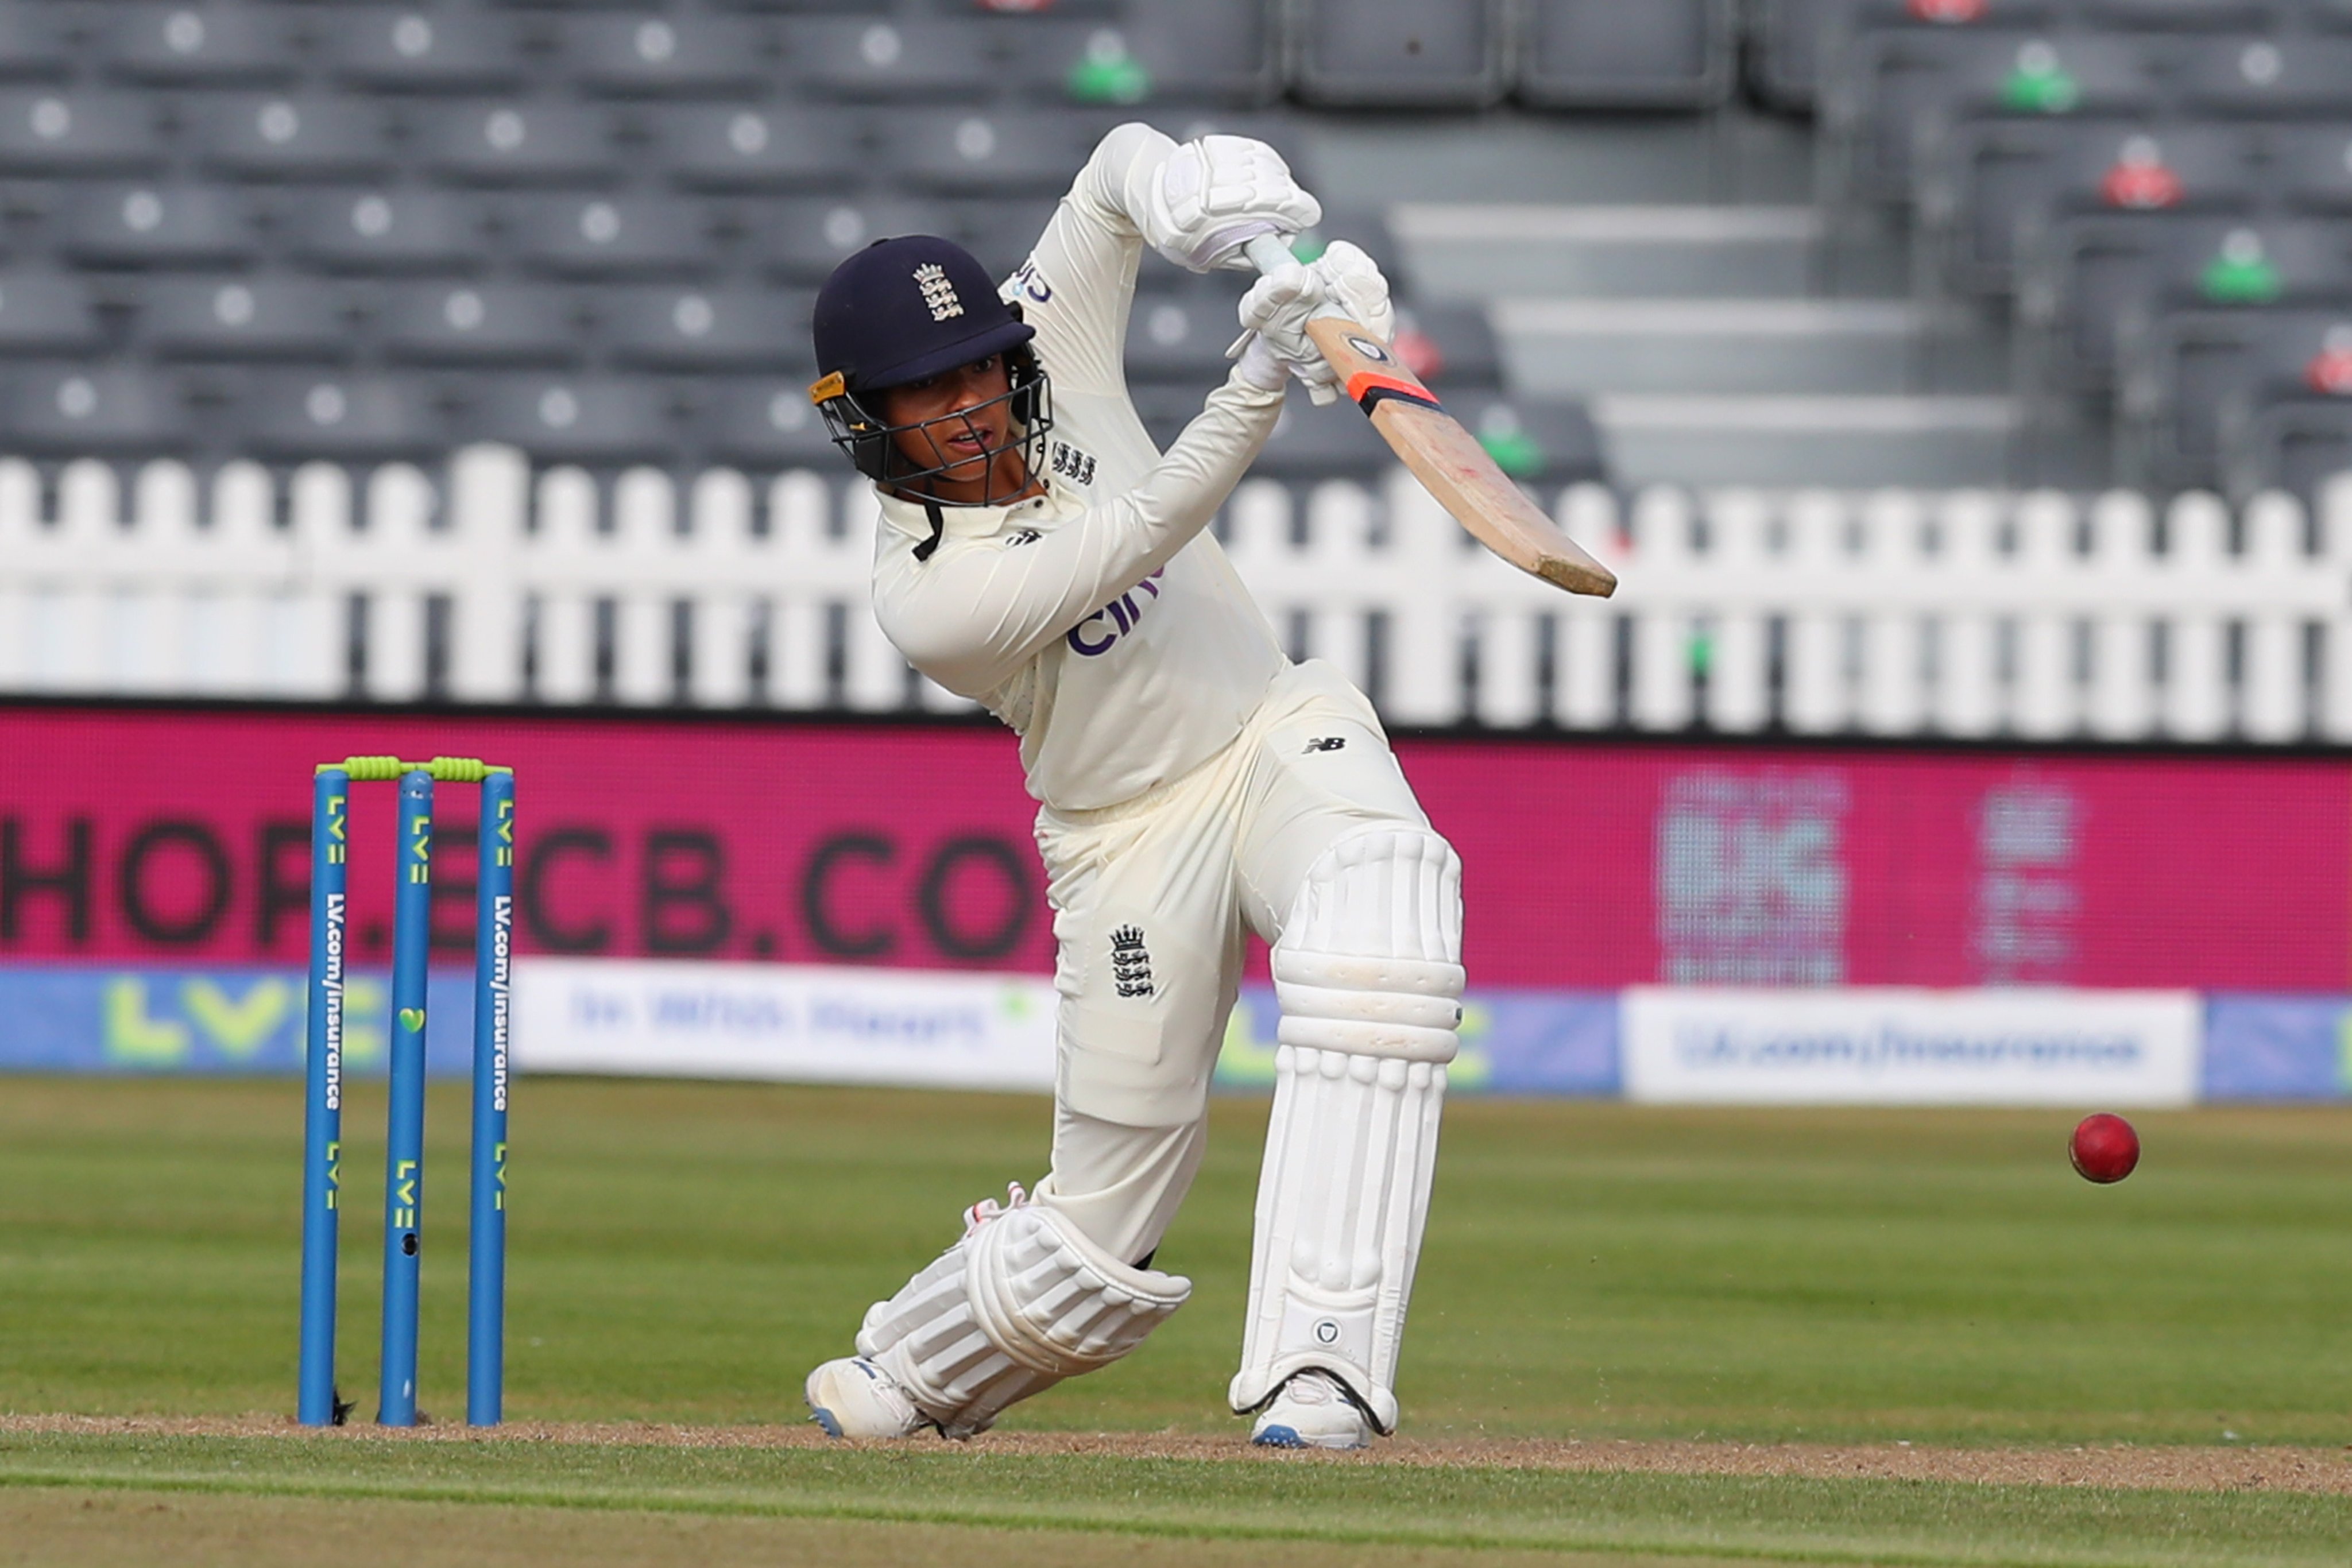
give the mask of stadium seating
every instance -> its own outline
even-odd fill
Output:
[[[1017,266],[1095,138],[1135,111],[1190,135],[1213,127],[1266,137],[1306,168],[1315,106],[1478,108],[1514,94],[1529,108],[1705,110],[1727,92],[1734,32],[1727,0],[1663,0],[1632,26],[1597,0],[1055,0],[1034,6],[946,0],[420,0],[416,2],[0,0],[0,168],[11,227],[0,283],[0,451],[350,462],[429,456],[467,438],[510,439],[541,461],[669,466],[830,461],[806,405],[808,292],[850,251],[893,232],[950,233],[1003,273]],[[1154,431],[1170,434],[1223,371],[1240,275],[1199,281],[1148,259],[1133,319],[1131,371]],[[1413,302],[1405,290],[1408,356],[1450,394],[1506,392],[1491,330],[1475,305]],[[1391,460],[1349,410],[1304,415],[1270,460],[1300,472],[1370,474]],[[1377,213],[1336,214],[1307,248],[1346,233],[1407,272]],[[1580,411],[1531,402],[1528,429]]]
[[[2285,354],[2352,295],[2352,8],[2316,0],[2004,0],[1893,5],[1881,0],[1794,0],[1780,9],[1783,27],[1813,12],[1817,89],[1829,151],[1826,193],[1842,208],[1881,203],[1911,209],[1918,221],[1919,278],[1927,293],[2014,305],[2021,383],[2081,419],[2112,418],[2125,476],[2163,486],[2254,485],[2281,477],[2288,444],[2307,455],[2328,446],[2324,418],[2305,420],[2314,436],[2274,437],[2263,410],[2304,397],[2288,379],[2252,370],[2273,348]]]
[[[2265,424],[2266,408],[2336,404],[2247,366],[2299,332],[2352,299],[2352,2],[2345,0],[440,0],[323,5],[306,0],[0,0],[0,168],[8,214],[0,308],[8,447],[65,453],[79,430],[109,453],[177,452],[211,464],[266,445],[275,458],[435,448],[495,423],[553,459],[694,465],[802,449],[810,431],[772,418],[766,389],[803,372],[806,294],[847,252],[889,232],[944,231],[1009,272],[1093,139],[1124,114],[1266,136],[1313,175],[1318,127],[1475,114],[1726,116],[1737,98],[1817,115],[1822,193],[1832,221],[1860,211],[1914,224],[1920,310],[1957,307],[2015,339],[2019,385],[2074,421],[2113,421],[2118,449],[2153,484],[2253,482],[2280,454],[2324,449],[2315,409]],[[1130,369],[1151,428],[1163,434],[1219,371],[1236,277],[1200,283],[1147,261],[1130,328]],[[1415,298],[1410,259],[1367,213],[1326,224],[1363,235],[1400,282],[1410,348],[1449,396],[1502,397],[1526,432],[1581,417],[1511,384],[1477,305]],[[1349,433],[1302,419],[1268,462],[1359,473],[1386,459]],[[343,372],[342,414],[311,418],[302,366]],[[530,378],[562,372],[578,410],[568,423],[541,419]]]
[[[1706,110],[1724,101],[1733,80],[1734,32],[1725,0],[1648,0],[1635,6],[1607,0],[1531,0],[1512,84],[1517,101],[1533,106],[1578,110],[1648,109]]]

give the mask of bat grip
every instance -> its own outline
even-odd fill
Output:
[[[1257,235],[1247,241],[1243,248],[1253,266],[1262,276],[1286,266],[1297,265],[1297,258],[1290,250],[1287,237],[1277,233],[1268,232]]]
[[[1262,276],[1289,266],[1302,265],[1289,248],[1289,236],[1270,231],[1253,237],[1242,248],[1253,266]],[[1327,300],[1313,310],[1312,319],[1343,319],[1346,314],[1336,303]]]

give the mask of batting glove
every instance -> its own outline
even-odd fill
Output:
[[[1307,266],[1296,263],[1262,276],[1240,301],[1239,316],[1244,333],[1227,352],[1237,359],[1237,371],[1247,382],[1268,392],[1280,389],[1287,377],[1295,375],[1314,390],[1318,369],[1326,383],[1333,379],[1329,368],[1307,335],[1305,326],[1324,301],[1323,286]]]
[[[1257,235],[1273,232],[1292,233],[1310,228],[1322,217],[1318,202],[1297,185],[1282,156],[1264,141],[1217,133],[1181,145],[1152,172],[1138,221],[1146,242],[1169,260],[1193,272],[1248,267],[1240,246]]]
[[[1307,387],[1311,400],[1318,405],[1334,402],[1339,394],[1337,373],[1305,334],[1306,321],[1326,304],[1386,345],[1394,340],[1395,318],[1387,280],[1369,256],[1350,242],[1333,242],[1312,265],[1280,268],[1261,277],[1241,301],[1240,319],[1246,334],[1234,348],[1253,383],[1272,390],[1266,377],[1286,370]]]

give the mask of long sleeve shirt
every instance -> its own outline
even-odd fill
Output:
[[[1172,148],[1157,131],[1130,123],[1108,135],[1081,172],[1026,261],[1003,287],[1037,332],[1032,347],[1052,380],[1054,426],[1045,439],[1045,495],[1008,507],[942,507],[940,540],[926,559],[915,552],[934,532],[924,506],[881,492],[872,601],[883,631],[914,666],[950,690],[977,699],[1019,733],[1030,793],[1051,807],[1080,810],[1115,804],[1186,772],[1231,742],[1286,661],[1266,621],[1213,537],[1202,531],[1271,434],[1283,396],[1230,377],[1163,455],[1155,449],[1127,394],[1121,353],[1142,245],[1131,193]]]

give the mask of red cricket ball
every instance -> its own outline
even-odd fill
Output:
[[[2121,1181],[2134,1171],[2140,1155],[2139,1139],[2129,1123],[2118,1115],[2097,1113],[2084,1119],[2074,1129],[2069,1144],[2070,1159],[2076,1172],[2093,1183],[2108,1184]]]

